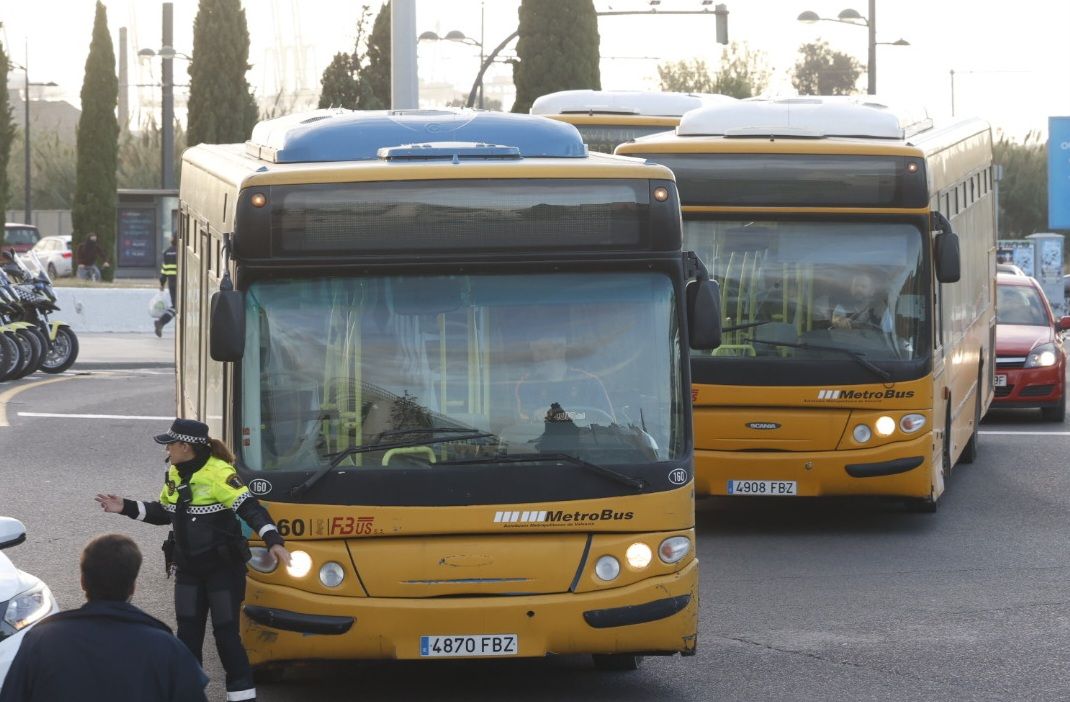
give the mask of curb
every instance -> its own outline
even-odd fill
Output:
[[[161,368],[167,368],[174,369],[176,365],[172,362],[130,361],[90,361],[82,363],[77,361],[68,371],[91,370],[107,370],[130,369]]]

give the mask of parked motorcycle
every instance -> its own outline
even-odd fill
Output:
[[[30,323],[44,342],[38,368],[45,373],[60,373],[71,367],[77,358],[79,348],[77,336],[66,322],[49,320],[50,314],[59,310],[51,280],[44,265],[33,251],[22,257],[17,256],[11,251],[6,257],[12,264],[5,264],[5,269],[20,279],[11,287],[19,299],[18,309],[14,314],[14,321]]]
[[[8,380],[21,378],[37,370],[44,356],[47,340],[33,324],[19,319],[22,312],[22,305],[16,288],[4,269],[0,267],[0,336],[10,343],[4,344],[3,356],[0,360],[0,380]]]

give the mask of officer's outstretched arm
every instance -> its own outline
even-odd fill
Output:
[[[171,524],[172,520],[172,512],[167,510],[161,503],[157,501],[147,502],[124,499],[121,514],[137,520],[143,521],[150,524],[159,525]]]

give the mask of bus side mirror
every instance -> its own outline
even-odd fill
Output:
[[[942,213],[933,212],[931,218],[931,227],[933,231],[939,231],[934,240],[934,258],[937,280],[942,283],[954,283],[959,281],[961,277],[961,265],[959,241],[957,235],[953,232],[949,221]]]
[[[223,362],[236,362],[243,358],[245,338],[245,318],[243,293],[238,290],[222,290],[213,294],[211,301],[210,322],[210,355],[213,360]]]
[[[715,280],[700,278],[687,286],[687,307],[689,342],[690,347],[695,350],[713,350],[721,345],[721,311],[719,285]]]

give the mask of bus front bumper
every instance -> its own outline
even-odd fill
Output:
[[[252,665],[285,661],[331,659],[421,659],[421,636],[452,636],[516,635],[516,657],[540,657],[551,654],[610,654],[615,653],[694,654],[697,641],[698,561],[694,560],[677,573],[644,580],[629,586],[580,594],[531,595],[411,599],[347,597],[321,595],[248,579],[241,631]]]
[[[836,496],[876,496],[928,498],[933,490],[932,464],[933,438],[930,431],[916,438],[867,449],[813,452],[767,451],[718,451],[695,449],[695,483],[697,495],[729,495],[729,481],[786,481],[795,483],[795,495],[805,497]]]

